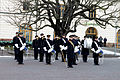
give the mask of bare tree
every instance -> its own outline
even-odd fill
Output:
[[[50,27],[54,29],[56,35],[60,36],[64,34],[66,35],[67,33],[72,32],[76,32],[76,27],[83,24],[83,20],[89,21],[93,21],[101,27],[104,28],[106,28],[107,25],[109,25],[113,27],[116,27],[116,25],[112,23],[117,19],[119,19],[120,15],[119,17],[120,12],[119,14],[120,9],[118,8],[117,7],[119,3],[119,0],[84,0],[16,0],[20,2],[19,3],[18,8],[14,10],[22,14],[28,15],[28,19],[27,23],[31,25],[36,24],[38,24],[38,28],[37,26],[36,31],[37,31],[44,28],[45,27]],[[92,12],[94,12],[95,16],[94,17],[90,17],[90,13]],[[63,7],[63,11],[61,16],[61,7]],[[24,10],[21,9],[25,8],[24,9]]]

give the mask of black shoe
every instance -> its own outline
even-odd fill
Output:
[[[73,66],[69,66],[66,68],[73,68]]]
[[[57,58],[55,58],[55,60],[60,60]]]
[[[43,60],[39,60],[39,62],[43,62]]]
[[[85,63],[87,63],[87,61],[82,61]]]
[[[33,60],[37,60],[39,59],[35,59]]]
[[[46,65],[51,65],[51,63],[46,63]]]
[[[40,61],[38,62],[42,62],[44,61]]]
[[[24,63],[18,63],[18,65],[24,65]]]
[[[61,62],[67,62],[63,60],[62,60]]]
[[[73,65],[77,65],[75,62]]]
[[[98,64],[93,64],[96,65],[100,65]]]

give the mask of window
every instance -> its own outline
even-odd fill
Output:
[[[63,17],[64,12],[65,8],[65,7],[62,3],[60,6],[60,14],[61,12],[60,17]]]
[[[22,26],[20,28],[20,32],[23,32],[24,37],[25,37],[27,42],[33,41],[32,40],[32,27],[27,24],[22,24]]]
[[[94,37],[92,36],[97,36],[97,30],[93,27],[91,27],[87,29],[86,32],[86,34],[89,38],[89,36]]]
[[[29,10],[29,5],[31,4],[27,1],[24,1],[23,4],[23,10]]]
[[[89,12],[89,18],[96,18],[96,7],[94,6],[93,5]]]

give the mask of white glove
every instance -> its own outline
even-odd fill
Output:
[[[25,47],[26,46],[22,46],[20,49],[21,52]]]
[[[99,46],[98,48],[99,49],[95,52],[98,53],[102,50],[101,49]]]
[[[24,43],[23,46],[26,46],[26,43]]]
[[[63,45],[59,45],[60,49],[62,46]]]
[[[64,49],[64,46],[61,45],[59,46],[61,51]]]
[[[95,50],[96,49],[92,48],[91,51],[95,52]]]
[[[34,49],[34,48],[33,47],[33,49]]]
[[[93,48],[90,50],[93,51],[95,53],[99,53],[101,49],[97,48],[99,49],[95,51],[95,49]]]
[[[100,51],[99,48],[96,52],[97,53],[101,52]]]
[[[52,52],[53,48],[50,48],[48,51],[48,53]]]
[[[15,43],[15,47],[18,48],[19,48],[17,43],[16,45]]]
[[[43,47],[44,50],[47,51],[46,47]]]
[[[78,42],[79,45],[82,43]]]
[[[64,50],[67,50],[68,47],[66,47],[68,46],[64,47]]]
[[[74,51],[75,53],[79,51],[78,46],[75,46]]]
[[[78,45],[78,49],[79,48],[82,46]]]

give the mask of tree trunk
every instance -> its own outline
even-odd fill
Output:
[[[60,36],[58,37],[62,36],[61,31],[59,30],[54,30],[55,34],[55,36]]]
[[[65,31],[61,30],[55,30],[54,28],[55,36],[57,36],[61,37],[62,35],[66,35]]]
[[[61,24],[57,25],[59,24],[55,25],[58,27],[54,27],[55,36],[57,36],[61,37],[63,35],[67,35],[67,31],[61,27],[62,25]]]

